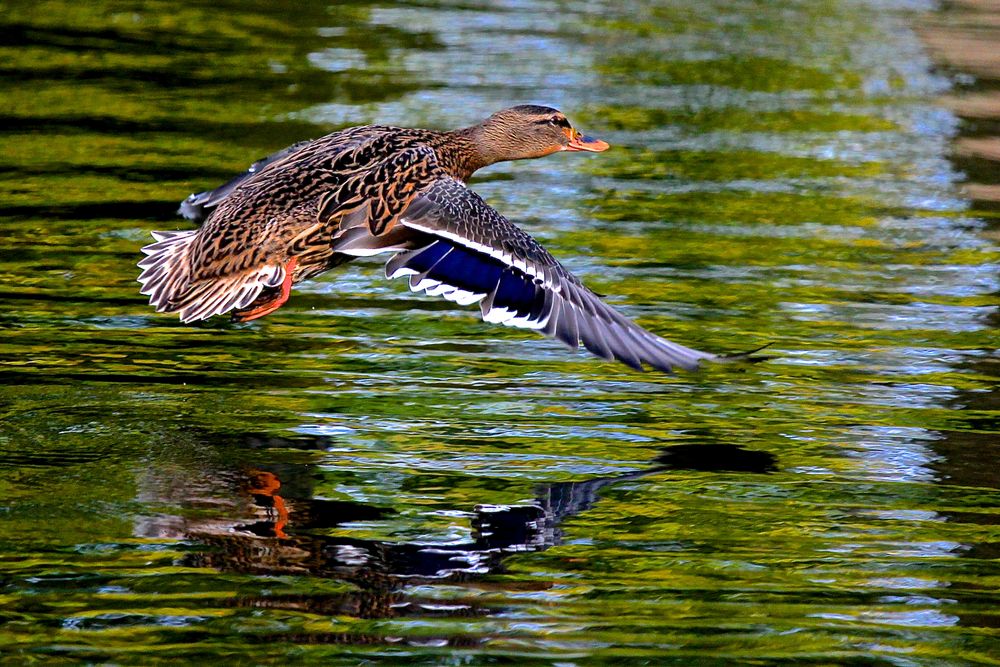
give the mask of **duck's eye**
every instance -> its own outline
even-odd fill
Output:
[[[571,127],[567,120],[563,117],[553,117],[549,119],[549,124],[559,127],[567,128]]]

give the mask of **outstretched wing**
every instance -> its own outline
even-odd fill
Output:
[[[702,360],[718,360],[722,357],[673,343],[642,328],[605,303],[560,264],[539,243],[493,209],[461,182],[450,178],[438,180],[410,204],[397,224],[420,234],[414,237],[418,247],[394,255],[385,266],[388,278],[408,276],[412,290],[443,297],[461,304],[480,303],[484,321],[537,330],[576,349],[581,344],[592,353],[607,359],[616,359],[641,371],[644,364],[668,372],[674,367],[695,369]]]

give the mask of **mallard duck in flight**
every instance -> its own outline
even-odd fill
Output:
[[[537,330],[576,349],[581,345],[594,354],[642,370],[644,364],[663,371],[696,368],[702,360],[718,361],[730,358],[685,347],[648,332],[602,301],[531,237],[500,214],[465,184],[476,170],[501,161],[536,158],[562,151],[604,152],[609,144],[578,133],[559,110],[542,106],[522,105],[500,111],[476,126],[446,132],[375,125],[350,128],[292,146],[252,165],[247,172],[214,190],[189,196],[179,212],[202,224],[197,230],[153,232],[156,242],[144,247],[139,282],[157,312],[177,312],[184,323],[230,312],[234,321],[249,321],[271,313],[287,301],[293,285],[358,257],[392,253],[386,265],[387,278],[408,277],[410,288],[466,305],[478,302],[484,321]]]

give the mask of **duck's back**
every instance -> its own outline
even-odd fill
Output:
[[[239,188],[259,182],[264,188],[294,182],[321,166],[325,159],[334,160],[338,157],[378,138],[412,132],[404,129],[388,126],[370,125],[349,128],[323,136],[318,139],[299,142],[255,162],[243,173],[215,189],[191,195],[181,203],[178,213],[194,222],[202,222],[209,217],[216,208]]]

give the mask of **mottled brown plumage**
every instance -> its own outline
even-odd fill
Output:
[[[593,353],[640,369],[646,364],[666,371],[675,366],[694,369],[701,360],[720,357],[671,343],[642,329],[602,302],[535,241],[466,188],[465,181],[479,168],[501,161],[542,157],[558,151],[603,151],[608,144],[585,137],[571,127],[563,114],[549,107],[519,106],[499,112],[476,126],[447,132],[374,125],[347,129],[312,141],[299,143],[254,164],[246,173],[217,189],[189,197],[180,208],[185,217],[205,221],[197,231],[153,233],[157,242],[143,248],[142,292],[160,312],[177,312],[185,323],[228,312],[241,322],[270,313],[286,301],[292,285],[355,258],[385,252],[395,253],[387,265],[388,277],[409,276],[411,287],[464,304],[479,302],[486,321],[537,329],[575,348],[582,344]]]

